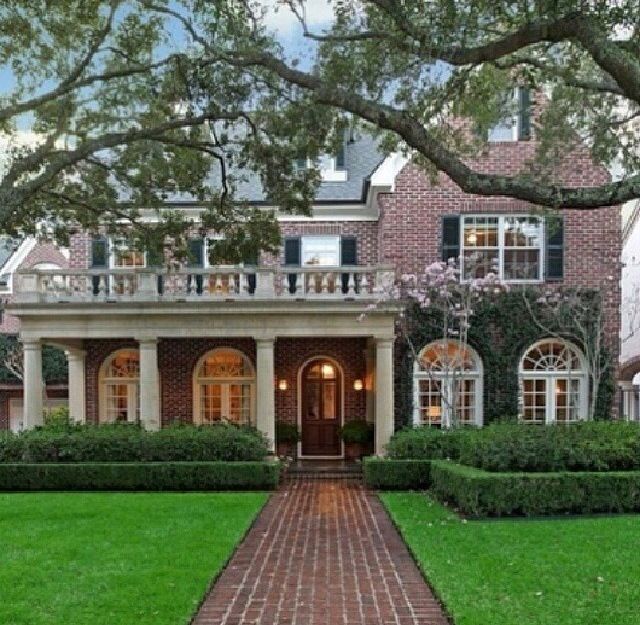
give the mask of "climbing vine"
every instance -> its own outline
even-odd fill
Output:
[[[518,412],[518,368],[520,359],[525,349],[533,343],[545,337],[532,317],[529,308],[538,312],[544,304],[539,303],[539,291],[532,289],[526,291],[514,290],[478,302],[470,321],[468,333],[468,342],[478,353],[482,359],[484,367],[484,423],[501,419],[516,420]],[[398,341],[396,375],[396,422],[400,425],[411,424],[413,405],[413,357],[406,340],[400,337]],[[418,349],[442,336],[442,322],[439,311],[414,305],[407,313],[410,340]],[[606,377],[601,381],[596,404],[595,419],[608,419],[615,392],[614,367],[610,366]],[[599,298],[590,293],[591,306],[600,306]],[[610,363],[611,356],[609,350],[603,350],[602,359]],[[551,330],[562,333],[565,328],[550,326]]]

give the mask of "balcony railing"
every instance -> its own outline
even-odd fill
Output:
[[[21,271],[17,274],[15,303],[162,301],[177,302],[181,301],[255,299],[322,299],[335,300],[370,299],[384,291],[394,282],[394,271],[388,267],[355,266],[331,267],[251,267],[226,266],[204,269],[186,269],[175,271],[159,268],[75,269],[34,269]]]

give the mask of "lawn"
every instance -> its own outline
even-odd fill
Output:
[[[186,625],[200,602],[210,582],[222,568],[268,497],[258,493],[212,494],[104,494],[69,493],[65,494],[0,494],[0,624],[12,625]]]
[[[462,521],[445,508],[418,493],[382,493],[381,498],[417,559],[426,577],[453,617],[455,625],[640,625],[640,515],[539,520],[516,519],[512,520]]]

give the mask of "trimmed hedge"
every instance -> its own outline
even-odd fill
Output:
[[[420,460],[401,460],[370,458],[365,458],[363,465],[363,475],[365,483],[368,487],[384,490],[397,490],[425,489],[429,486],[430,468],[430,461]]]
[[[460,447],[458,461],[462,464],[496,472],[608,471],[640,470],[640,427],[639,423],[617,422],[585,422],[577,424],[540,426],[519,424],[488,426],[460,439]]]
[[[5,433],[0,435],[0,463],[111,462],[193,462],[216,461],[261,461],[268,455],[267,442],[263,435],[253,428],[228,425],[200,426],[176,426],[162,429],[156,432],[149,432],[135,425],[116,424],[116,425],[49,427],[38,428],[17,434]]]
[[[539,473],[493,473],[445,461],[432,461],[431,466],[431,490],[435,497],[456,506],[462,513],[473,516],[548,515],[567,513],[603,513],[640,511],[640,471],[612,472],[561,472]]]
[[[280,475],[280,464],[276,462],[165,462],[161,463],[76,463],[0,464],[0,491],[105,491],[200,491],[223,490],[261,490],[277,488]]]
[[[394,434],[386,447],[388,457],[394,459],[418,459],[422,460],[441,459],[448,459],[457,460],[460,454],[462,440],[477,432],[476,428],[454,429],[439,429],[426,426],[420,427],[403,429]]]

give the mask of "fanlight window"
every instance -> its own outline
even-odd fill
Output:
[[[194,422],[201,424],[207,424],[228,421],[240,424],[252,424],[254,420],[253,414],[255,377],[254,370],[248,358],[240,352],[229,349],[219,349],[208,353],[201,360],[196,368],[195,377],[195,407]]]
[[[482,425],[482,362],[474,350],[455,341],[439,341],[427,345],[422,351],[414,367],[414,424],[441,427],[450,427],[457,424],[464,425]]]
[[[545,424],[574,422],[586,418],[588,399],[588,377],[582,354],[577,347],[565,341],[556,339],[546,339],[535,344],[526,351],[522,359],[520,367],[521,397],[521,420],[527,423]]]
[[[111,422],[121,421],[126,422],[139,422],[139,399],[140,391],[139,387],[140,363],[138,350],[130,349],[123,349],[112,354],[104,363],[100,374],[101,406],[100,417],[102,421]]]

